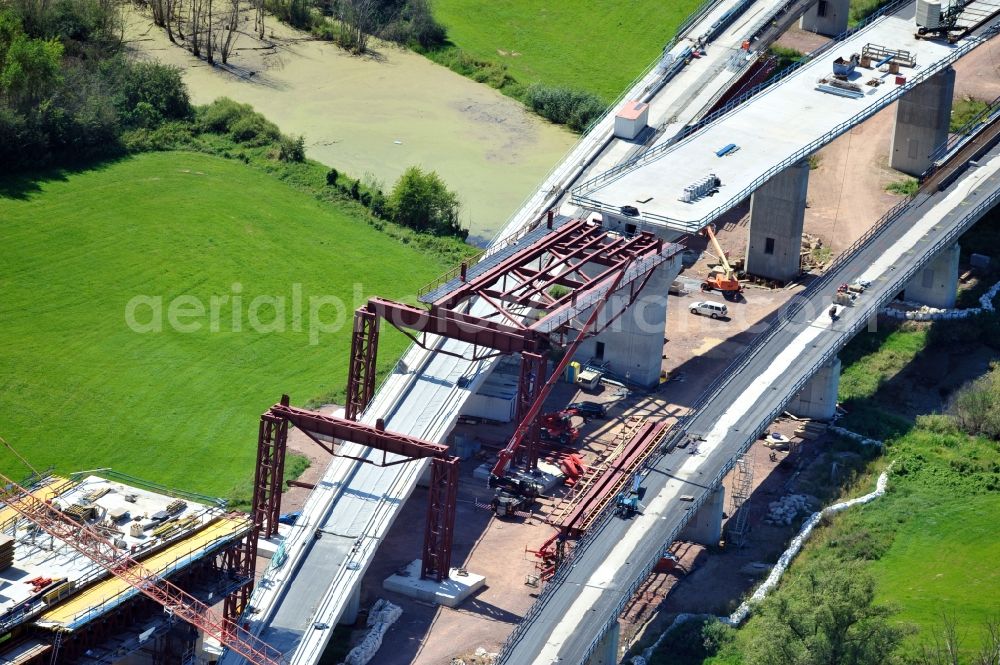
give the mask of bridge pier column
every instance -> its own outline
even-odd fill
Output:
[[[797,416],[818,420],[831,420],[835,414],[841,369],[841,360],[836,356],[831,362],[821,367],[789,403],[788,411]]]
[[[803,160],[773,177],[755,192],[751,198],[750,225],[746,257],[746,271],[753,275],[783,282],[791,281],[799,275],[802,232],[807,195],[809,166],[807,161]]]
[[[904,292],[904,299],[914,301],[932,307],[947,309],[954,307],[957,294],[960,254],[960,246],[956,243],[939,254],[912,279],[907,285]]]
[[[800,29],[832,37],[840,34],[847,30],[850,5],[850,0],[819,0],[807,10],[800,19],[799,24]]]
[[[350,593],[350,597],[345,605],[344,610],[339,621],[340,625],[353,625],[357,620],[358,614],[360,610],[361,592],[361,586],[359,583]]]
[[[618,622],[614,622],[605,633],[598,647],[588,660],[586,665],[617,665],[620,635],[620,626]]]
[[[607,329],[582,343],[575,357],[579,362],[587,362],[592,359],[608,363],[608,369],[619,379],[634,385],[649,389],[658,386],[662,363],[669,287],[681,269],[680,255],[677,255],[655,269],[633,304],[618,318],[608,323],[609,317],[621,311],[628,301],[629,291],[611,299],[597,325],[608,325]]]
[[[725,493],[724,487],[720,485],[707,499],[692,517],[679,537],[680,540],[691,541],[710,547],[717,547],[722,537],[722,525]]]
[[[954,68],[948,67],[911,90],[900,98],[897,105],[895,125],[890,148],[890,167],[917,177],[931,165],[930,154],[947,139],[953,100],[956,74]]]

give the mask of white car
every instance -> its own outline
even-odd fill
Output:
[[[708,316],[714,319],[728,316],[728,309],[725,304],[709,301],[695,301],[688,306],[692,314]]]

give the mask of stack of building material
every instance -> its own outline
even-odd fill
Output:
[[[4,535],[0,535],[0,570],[5,570],[13,565],[14,557],[15,541],[12,537]]]
[[[824,423],[808,421],[804,423],[801,427],[795,430],[794,435],[804,439],[814,439],[819,437],[826,433],[828,425]]]
[[[915,22],[918,27],[930,28],[933,29],[939,27],[941,22],[941,3],[927,0],[917,0],[916,7]]]

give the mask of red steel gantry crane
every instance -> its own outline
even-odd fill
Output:
[[[85,523],[78,522],[54,506],[36,497],[28,490],[1,473],[0,482],[4,482],[5,490],[0,499],[23,518],[29,521],[45,532],[68,545],[141,593],[162,605],[164,609],[220,641],[222,645],[243,657],[254,665],[281,665],[283,659],[277,651],[230,620],[218,615],[207,605],[134,560]]]

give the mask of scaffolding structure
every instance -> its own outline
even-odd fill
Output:
[[[731,543],[737,547],[744,547],[749,533],[749,508],[748,501],[753,489],[754,458],[753,447],[738,457],[733,470],[732,489],[730,495],[730,520],[727,525],[727,542]]]
[[[547,352],[554,348],[564,349],[564,364],[583,340],[597,334],[613,323],[634,303],[652,276],[654,269],[684,248],[646,232],[628,235],[604,229],[599,223],[581,219],[556,219],[551,211],[543,224],[473,266],[463,264],[460,269],[424,289],[420,298],[423,308],[374,297],[356,312],[349,370],[345,413],[347,420],[357,420],[371,401],[375,386],[379,322],[385,320],[423,348],[430,348],[437,336],[468,343],[463,359],[481,360],[501,355],[520,354],[521,368],[516,414],[518,426],[514,437],[502,455],[499,476],[512,461],[534,470],[538,463],[541,401],[559,373],[558,368],[547,376]],[[611,304],[612,297],[621,294],[627,295]]]

